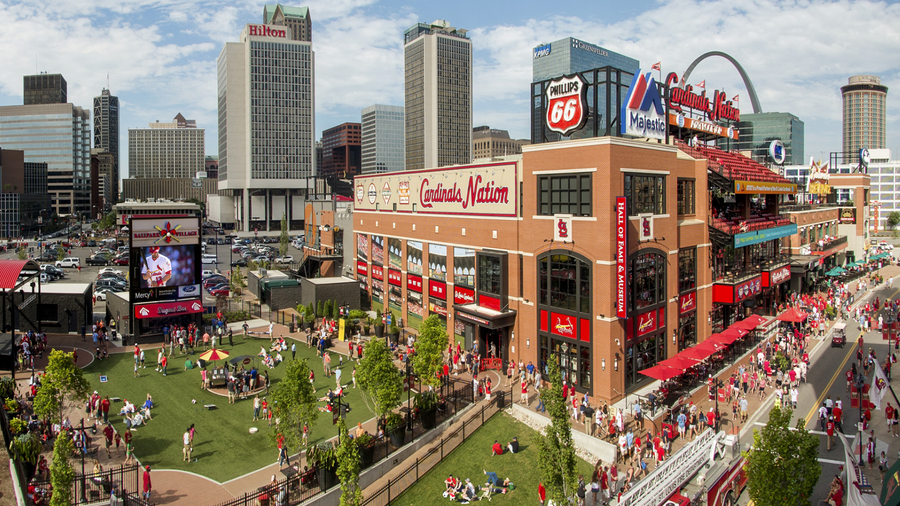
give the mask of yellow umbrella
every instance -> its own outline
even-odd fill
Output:
[[[201,354],[199,358],[207,362],[213,362],[225,359],[229,357],[229,352],[213,348]]]

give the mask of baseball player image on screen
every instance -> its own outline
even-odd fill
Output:
[[[141,269],[142,278],[149,281],[149,287],[164,287],[170,279],[172,275],[172,268],[171,261],[166,256],[160,255],[160,247],[149,247],[150,256],[144,257],[144,264]]]

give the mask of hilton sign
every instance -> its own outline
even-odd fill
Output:
[[[286,31],[283,29],[270,26],[266,25],[248,25],[249,29],[248,35],[253,36],[262,36],[271,37],[286,38]]]

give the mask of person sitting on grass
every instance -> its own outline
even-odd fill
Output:
[[[263,363],[270,368],[274,368],[275,367],[275,363],[271,356],[267,354],[263,359]]]
[[[452,474],[444,481],[446,487],[445,490],[446,493],[455,493],[460,483],[459,479],[454,478]]]
[[[462,491],[461,498],[463,502],[469,502],[477,500],[477,495],[474,486],[467,477],[465,480],[465,485]]]
[[[144,404],[143,407],[149,409],[153,408],[153,402],[151,394],[147,393],[147,399]]]
[[[507,448],[511,454],[512,452],[513,454],[518,453],[519,449],[519,444],[517,440],[517,437],[515,437],[508,443]]]
[[[264,357],[268,356],[268,354],[263,346],[261,346],[261,350],[258,354],[259,357]]]
[[[126,399],[124,399],[124,405],[122,409],[120,410],[119,415],[126,415],[130,413],[134,413],[135,411],[135,406]]]
[[[499,443],[498,440],[495,440],[492,449],[491,455],[493,456],[498,455],[502,455],[503,453],[503,449]]]

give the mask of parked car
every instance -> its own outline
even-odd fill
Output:
[[[41,264],[41,270],[47,273],[51,278],[58,279],[65,277],[65,274],[63,270],[51,264]]]
[[[248,263],[246,258],[240,258],[240,259],[233,261],[231,265],[233,267],[246,267]]]
[[[118,288],[123,290],[127,287],[127,283],[123,281],[111,279],[104,279],[98,280],[95,284],[95,288]]]
[[[124,276],[124,274],[121,270],[110,267],[106,267],[101,269],[98,271],[98,276],[102,276],[103,274],[110,273],[116,274],[120,276]]]
[[[57,260],[55,263],[55,266],[61,268],[65,267],[72,268],[76,268],[80,266],[80,258],[76,257],[67,257],[61,260]]]
[[[50,261],[48,262],[56,261],[57,257],[57,254],[55,250],[48,250],[43,253],[38,257],[37,261]]]
[[[108,256],[101,254],[97,254],[88,258],[86,261],[87,265],[92,265],[90,266],[99,265],[110,265],[110,259]]]
[[[106,299],[107,293],[111,291],[109,288],[99,288],[94,291],[93,295],[96,301],[105,301]]]
[[[118,266],[128,266],[129,264],[129,259],[127,253],[126,255],[117,257],[112,261],[112,263]]]
[[[210,295],[217,296],[221,296],[228,297],[230,293],[230,291],[227,285],[224,286],[219,288],[216,288],[209,291]]]
[[[292,255],[287,255],[280,257],[276,258],[275,263],[282,264],[289,264],[294,262]]]

